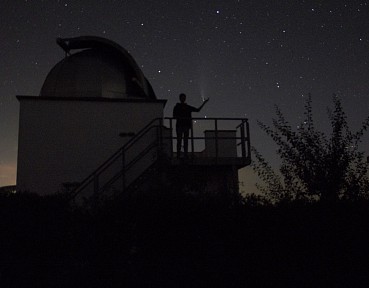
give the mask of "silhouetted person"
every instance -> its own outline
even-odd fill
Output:
[[[173,116],[176,120],[177,147],[177,157],[180,158],[182,139],[183,139],[184,154],[187,158],[188,148],[188,142],[189,132],[192,126],[192,117],[191,112],[199,112],[208,101],[208,97],[199,108],[196,108],[186,104],[186,96],[183,92],[179,95],[180,103],[177,103],[173,110]]]

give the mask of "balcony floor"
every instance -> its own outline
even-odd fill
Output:
[[[250,159],[246,158],[238,157],[207,157],[200,154],[202,153],[192,153],[194,154],[189,153],[187,158],[182,157],[178,159],[176,153],[173,153],[173,158],[169,159],[172,165],[176,166],[179,165],[184,165],[207,166],[234,166],[240,169],[247,166],[251,163]]]

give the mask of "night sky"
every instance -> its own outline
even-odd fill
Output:
[[[353,127],[357,126],[369,113],[369,1],[246,1],[242,0],[146,1],[133,0],[121,1],[43,1],[39,0],[9,1],[2,0],[0,6],[0,62],[0,186],[15,183],[19,105],[15,95],[38,95],[47,74],[54,65],[64,57],[64,53],[55,42],[56,37],[73,37],[87,35],[105,37],[118,43],[131,53],[152,85],[158,98],[168,100],[165,115],[170,117],[180,92],[188,94],[188,103],[194,106],[200,106],[202,97],[210,97],[210,101],[198,116],[219,117],[248,117],[251,125],[252,144],[273,162],[275,158],[275,148],[255,123],[257,119],[270,124],[275,104],[279,105],[291,123],[298,125],[301,120],[304,102],[308,94],[312,93],[315,118],[323,131],[330,126],[326,114],[326,107],[331,105],[333,92],[339,95]],[[243,178],[242,182],[253,182]]]

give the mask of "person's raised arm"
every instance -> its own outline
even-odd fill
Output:
[[[197,108],[197,112],[199,112],[209,100],[209,98],[206,98],[203,102],[201,106]]]

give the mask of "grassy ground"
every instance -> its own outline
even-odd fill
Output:
[[[253,205],[249,202],[230,207],[213,199],[203,199],[172,193],[157,193],[130,201],[112,201],[93,211],[71,207],[58,197],[41,198],[35,195],[24,194],[0,196],[0,287],[224,287],[369,287],[369,203],[363,201],[354,203],[343,202],[330,206],[319,204],[295,203],[277,206]]]

